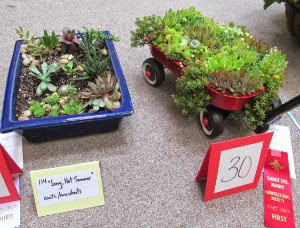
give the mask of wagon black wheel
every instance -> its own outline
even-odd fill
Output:
[[[206,108],[202,108],[200,111],[200,124],[204,133],[209,137],[213,138],[218,136],[223,132],[224,128],[224,121],[222,113],[218,110],[212,106],[207,106]]]
[[[269,130],[269,124],[266,124],[262,126],[259,126],[253,131],[257,134],[263,133]],[[280,98],[277,100],[273,100],[272,103],[272,109],[267,115],[275,109],[281,106],[282,104],[282,102]],[[280,120],[282,116],[280,116],[278,117],[273,121],[277,121]]]
[[[164,82],[165,78],[165,74],[163,65],[155,59],[153,58],[149,58],[145,60],[143,64],[143,73],[144,77],[149,84],[154,87],[158,87],[159,86]]]

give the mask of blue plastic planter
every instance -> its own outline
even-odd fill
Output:
[[[123,117],[128,116],[133,114],[133,108],[130,96],[124,75],[113,43],[111,40],[106,40],[106,43],[109,53],[113,53],[111,60],[113,69],[117,78],[120,82],[120,88],[122,96],[121,101],[121,107],[112,111],[103,111],[92,113],[86,113],[45,118],[35,119],[23,121],[17,121],[15,113],[16,101],[16,97],[19,85],[19,78],[22,65],[20,50],[23,41],[21,40],[16,41],[14,51],[9,70],[6,87],[3,106],[1,124],[0,129],[1,133],[16,131],[22,134],[28,141],[39,142],[54,139],[84,135],[105,132],[113,131],[117,129]],[[108,35],[111,34],[107,31],[103,32]]]

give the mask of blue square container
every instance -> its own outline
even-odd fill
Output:
[[[101,111],[93,113],[86,113],[71,115],[67,115],[55,117],[40,118],[23,121],[18,121],[15,114],[16,100],[17,92],[19,87],[21,67],[22,67],[20,48],[23,42],[22,40],[16,41],[12,58],[8,74],[3,106],[0,130],[1,133],[16,131],[20,133],[29,141],[36,142],[40,142],[55,139],[93,134],[113,131],[117,129],[121,121],[124,116],[129,116],[133,114],[133,108],[131,99],[126,82],[117,54],[112,40],[107,39],[106,43],[109,53],[113,53],[111,58],[112,66],[116,76],[120,83],[121,96],[121,107],[112,111]],[[103,32],[107,35],[111,34],[107,31]]]

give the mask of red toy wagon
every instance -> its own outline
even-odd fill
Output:
[[[206,135],[211,137],[215,137],[219,135],[223,132],[224,128],[224,121],[230,112],[231,111],[242,110],[247,103],[254,97],[265,91],[265,88],[250,95],[240,96],[234,97],[233,95],[227,94],[220,92],[209,86],[206,86],[207,91],[211,98],[210,103],[207,107],[201,109],[199,117],[200,123],[203,130]],[[165,78],[164,66],[167,68],[178,77],[182,77],[182,70],[186,68],[178,61],[174,61],[167,58],[166,55],[153,45],[150,45],[150,50],[153,58],[149,58],[145,60],[143,64],[143,68],[144,76],[147,82],[152,86],[157,87],[161,85]],[[273,104],[274,108],[282,104],[279,100]]]

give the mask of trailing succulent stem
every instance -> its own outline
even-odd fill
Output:
[[[201,108],[207,106],[209,102],[210,98],[205,89],[205,85],[207,84],[207,80],[204,73],[197,68],[193,67],[189,67],[184,71],[184,75],[180,78],[177,79],[176,88],[176,94],[172,95],[173,100],[175,104],[179,106],[184,114],[193,115],[199,113]]]
[[[116,36],[112,34],[107,35],[102,31],[99,29],[90,29],[84,26],[85,32],[88,36],[92,37],[92,40],[93,44],[99,45],[99,46],[104,44],[106,39],[109,39],[114,41],[117,42],[120,40],[119,37]]]

